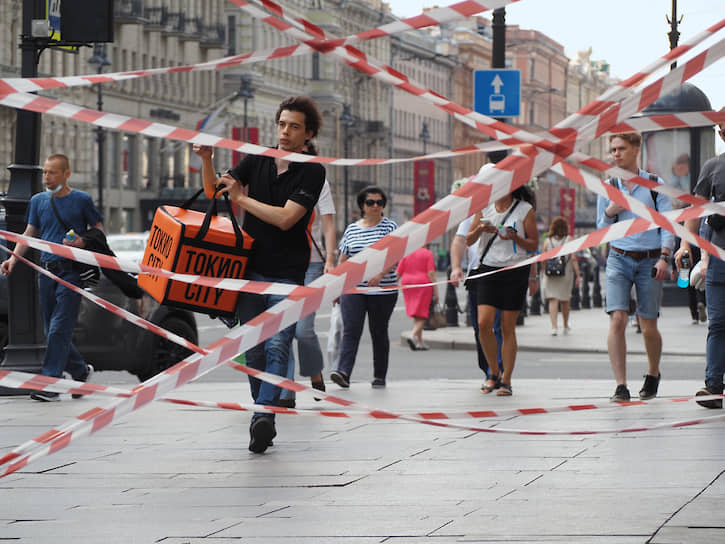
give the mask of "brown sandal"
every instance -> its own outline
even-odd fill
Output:
[[[501,376],[500,375],[493,377],[489,377],[484,383],[481,388],[481,392],[485,394],[491,393],[493,391],[501,387]]]

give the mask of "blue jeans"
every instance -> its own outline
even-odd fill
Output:
[[[388,325],[399,294],[396,292],[392,294],[376,295],[352,294],[340,296],[341,313],[343,320],[343,333],[340,360],[338,371],[350,377],[354,366],[365,319],[366,313],[368,317],[368,326],[372,341],[374,374],[374,378],[385,379],[388,369],[389,345]]]
[[[706,291],[707,312],[709,320],[706,350],[706,361],[705,384],[712,393],[719,394],[723,393],[723,378],[725,374],[725,324],[725,263],[721,260],[711,256],[709,262],[706,278]]]
[[[653,267],[657,263],[658,257],[636,260],[611,249],[607,260],[606,275],[606,313],[618,310],[628,312],[631,289],[633,283],[636,289],[637,307],[637,315],[646,319],[656,319],[659,315],[659,311],[663,282],[654,280],[651,275]]]
[[[81,300],[81,296],[50,278],[40,274],[38,281],[40,309],[45,331],[47,346],[42,366],[42,374],[47,376],[62,377],[62,373],[66,371],[76,380],[84,378],[87,372],[87,366],[82,356],[72,342],[73,331],[78,318]],[[56,272],[57,276],[70,283],[80,286],[79,274],[70,268]]]
[[[479,329],[477,315],[477,295],[475,286],[475,282],[471,282],[467,288],[468,306],[469,318],[472,323],[477,352],[479,368],[483,371],[484,375],[489,376],[489,366],[480,344]],[[497,353],[497,362],[499,369],[499,376],[503,371],[503,366],[501,349],[502,349],[501,311],[497,309],[495,314],[494,325],[494,334],[498,344]]]
[[[322,372],[324,364],[321,348],[314,326],[315,322],[315,313],[313,312],[297,322],[294,336],[297,340],[300,375],[307,377],[316,376]],[[303,282],[307,285],[322,275],[324,270],[324,262],[310,262]],[[287,379],[294,380],[295,372],[294,348],[290,348],[287,375]],[[282,388],[280,398],[287,399],[295,399],[295,392]]]
[[[245,355],[247,366],[280,376],[286,376],[290,349],[295,329],[294,325],[290,325],[256,346],[247,351]],[[237,314],[239,321],[243,324],[286,298],[286,295],[262,295],[250,293],[241,293],[237,305]],[[249,380],[252,397],[256,404],[272,406],[276,406],[282,388],[250,376]],[[244,279],[294,284],[290,280],[263,275],[252,272],[245,275]],[[251,421],[263,415],[268,417],[268,414],[255,413]],[[270,417],[274,419],[273,413]]]

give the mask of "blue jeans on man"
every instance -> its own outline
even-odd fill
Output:
[[[321,373],[324,366],[323,357],[318,337],[315,331],[315,313],[313,312],[297,322],[294,336],[297,340],[300,376],[312,377]],[[303,282],[307,285],[322,275],[324,271],[324,262],[310,262]],[[294,350],[291,346],[289,353],[289,360],[286,378],[292,380],[295,376],[295,363]],[[280,399],[295,400],[295,392],[287,389],[282,389]]]
[[[88,372],[88,368],[82,356],[72,342],[73,331],[77,322],[80,308],[81,296],[54,280],[40,274],[38,281],[40,310],[43,321],[47,346],[42,366],[42,375],[61,378],[64,371],[69,373],[74,380],[81,380],[85,378]],[[79,275],[68,262],[68,267],[54,272],[57,276],[70,283],[79,286],[81,281]]]
[[[286,376],[290,349],[295,329],[294,325],[290,325],[246,352],[246,364],[251,368],[280,376]],[[284,295],[242,293],[239,298],[237,312],[240,323],[244,323],[285,299]],[[255,403],[261,405],[276,406],[282,388],[250,376],[249,380],[252,397]],[[285,283],[293,284],[292,281],[251,272],[244,276],[246,280]],[[263,415],[269,417],[274,421],[274,414],[267,414],[255,413],[251,421]]]
[[[707,304],[707,311],[709,320],[706,350],[706,360],[705,383],[708,390],[713,394],[723,394],[723,378],[725,374],[725,358],[723,354],[725,350],[725,262],[712,256],[709,259],[709,265],[707,270],[705,288]]]

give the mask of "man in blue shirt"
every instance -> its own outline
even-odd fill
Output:
[[[88,193],[71,188],[67,183],[71,173],[68,159],[65,155],[55,154],[48,157],[44,164],[43,175],[46,191],[33,196],[29,204],[27,225],[23,235],[41,238],[47,241],[83,248],[85,244],[81,236],[89,226],[102,229],[102,216],[96,209]],[[81,296],[45,275],[38,275],[40,309],[45,329],[47,346],[42,366],[42,375],[62,378],[63,371],[68,372],[75,381],[87,381],[93,370],[85,361],[72,342],[72,336],[80,308]],[[41,266],[73,285],[80,286],[80,275],[70,260],[45,252],[41,256]],[[59,400],[59,394],[46,391],[36,391],[30,395],[34,400],[50,402]],[[7,275],[11,273],[18,260],[14,255],[0,264],[0,272]],[[64,223],[71,227],[75,234],[74,240],[67,238]],[[18,244],[15,250],[18,255],[24,255],[29,246]]]
[[[625,237],[611,243],[606,268],[606,311],[611,316],[607,343],[610,360],[617,385],[612,401],[621,402],[631,400],[626,378],[626,347],[625,330],[628,320],[629,299],[632,286],[636,286],[637,310],[648,360],[648,371],[639,394],[641,399],[648,399],[656,396],[660,378],[659,366],[662,349],[662,339],[657,327],[662,287],[662,281],[669,275],[669,263],[674,240],[670,232],[657,228]],[[638,168],[638,161],[641,145],[641,136],[635,132],[609,136],[610,152],[615,165],[641,177],[649,177],[648,173]],[[609,181],[615,187],[661,213],[672,209],[669,198],[628,181],[617,178]],[[637,218],[634,213],[599,195],[597,206],[597,228],[604,228],[617,222]],[[656,178],[659,184],[664,183],[660,178]]]

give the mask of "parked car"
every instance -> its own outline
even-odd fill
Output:
[[[83,298],[81,304],[78,322],[74,331],[73,341],[88,363],[92,364],[96,370],[125,370],[135,375],[143,381],[172,366],[190,354],[189,350],[141,328]],[[190,311],[161,305],[148,295],[139,300],[128,298],[103,275],[97,285],[89,291],[127,310],[137,314],[140,306],[145,319],[194,343],[198,343],[198,333],[194,314]],[[3,349],[8,344],[8,278],[0,275],[0,340]],[[4,357],[4,349],[0,354],[0,363]]]
[[[143,257],[149,235],[149,231],[139,233],[111,234],[107,235],[107,243],[119,259],[129,261],[140,263]]]

